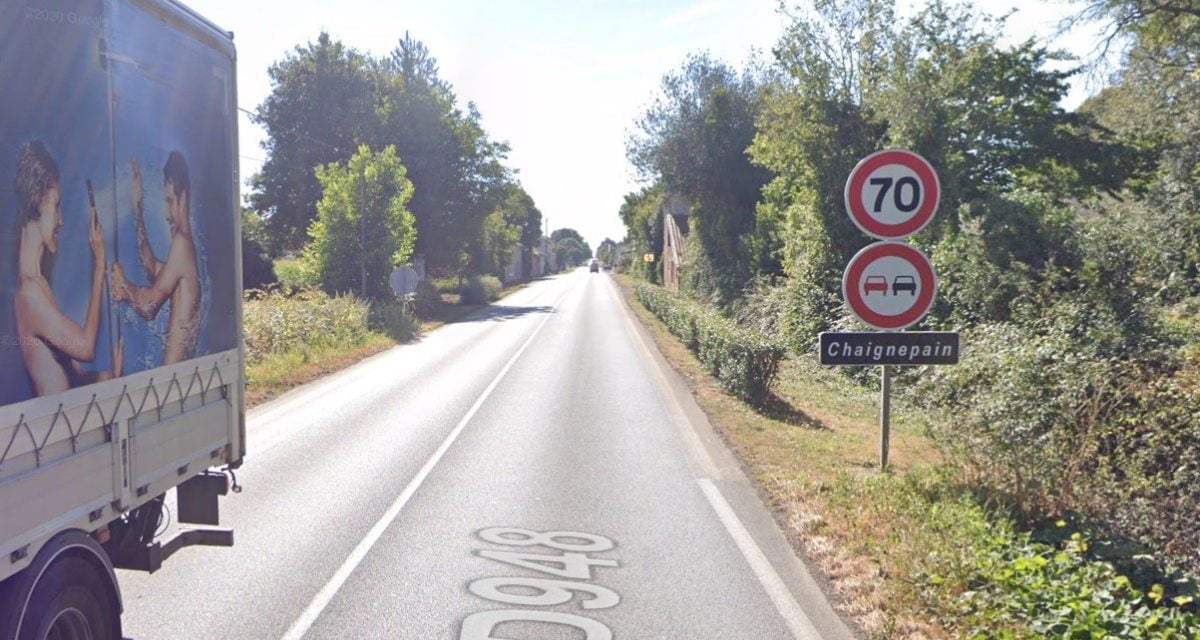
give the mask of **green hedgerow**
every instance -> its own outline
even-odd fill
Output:
[[[639,282],[635,287],[635,294],[639,301],[665,324],[669,330],[688,346],[725,389],[745,400],[756,402],[766,398],[785,352],[783,344],[743,327],[713,311],[654,285]]]

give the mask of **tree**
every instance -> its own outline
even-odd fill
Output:
[[[1058,71],[1048,67],[1065,59],[1032,39],[1010,47],[999,46],[997,39],[1004,20],[976,20],[967,7],[950,8],[935,2],[900,31],[885,85],[870,105],[888,125],[887,143],[920,152],[938,168],[943,188],[943,206],[952,211],[974,200],[1006,192],[1016,186],[1028,186],[1055,196],[1060,202],[1093,194],[1098,189],[1112,191],[1121,187],[1136,165],[1137,157],[1085,114],[1067,112],[1058,105],[1068,92],[1067,80],[1079,70]],[[942,222],[954,226],[955,218],[948,215]]]
[[[1105,21],[1110,40],[1119,42],[1124,52],[1123,65],[1114,76],[1114,83],[1079,109],[1117,133],[1125,143],[1141,151],[1144,171],[1127,196],[1104,204],[1104,213],[1126,231],[1127,240],[1138,244],[1133,251],[1143,256],[1142,277],[1176,284],[1161,290],[1166,300],[1200,292],[1200,179],[1200,62],[1200,4],[1193,0],[1110,0],[1087,3],[1077,20]]]
[[[516,182],[512,171],[503,165],[509,147],[488,137],[473,103],[460,108],[451,86],[440,77],[436,60],[424,44],[406,34],[389,56],[376,60],[321,34],[316,42],[296,50],[271,68],[272,92],[260,107],[256,120],[266,128],[268,158],[261,173],[254,177],[251,204],[266,220],[272,248],[279,251],[298,249],[305,240],[304,232],[315,218],[321,186],[313,170],[315,166],[347,161],[361,143],[376,149],[395,146],[415,188],[409,207],[416,219],[417,251],[425,255],[427,270],[436,275],[462,275],[495,271],[494,245],[504,239],[505,228],[493,214],[505,205]]]
[[[668,194],[678,195],[691,204],[693,233],[710,268],[711,281],[698,283],[702,297],[714,297],[722,305],[737,297],[756,267],[747,244],[755,230],[755,208],[770,174],[763,167],[752,163],[746,151],[755,137],[755,121],[761,101],[757,82],[751,72],[741,74],[704,54],[690,54],[680,69],[663,77],[661,93],[637,122],[638,132],[629,139],[627,154],[645,179],[660,183]]]
[[[322,288],[329,293],[354,292],[365,298],[380,299],[392,296],[388,278],[395,267],[407,262],[411,257],[416,234],[413,216],[406,207],[413,193],[413,186],[406,176],[406,170],[392,146],[376,153],[363,144],[346,164],[332,163],[318,168],[316,173],[324,192],[318,204],[318,218],[309,229],[310,243],[303,254],[308,267],[315,273]]]
[[[606,237],[600,244],[596,251],[596,258],[606,265],[614,265],[616,260],[618,249],[617,243],[611,239]]]
[[[375,83],[369,58],[322,32],[315,43],[296,48],[281,61],[272,65],[268,72],[273,85],[272,92],[258,109],[255,119],[268,134],[263,144],[268,157],[260,173],[253,177],[250,201],[254,209],[264,216],[274,250],[298,250],[306,240],[306,231],[317,215],[316,205],[323,192],[313,167],[347,159],[375,127]]]
[[[627,239],[632,255],[631,272],[655,284],[660,281],[659,268],[663,244],[663,222],[661,209],[663,204],[662,187],[656,184],[625,196],[619,211],[619,215],[627,230]],[[644,262],[642,258],[648,253],[655,257],[654,262]]]
[[[494,273],[501,274],[506,269],[514,248],[520,247],[523,257],[522,262],[524,270],[520,277],[527,278],[531,276],[532,262],[532,250],[541,238],[542,217],[533,200],[517,183],[511,183],[505,191],[507,195],[493,216],[489,216],[487,228],[503,230],[503,237],[492,245],[490,261],[495,265]]]
[[[417,251],[425,255],[427,269],[434,274],[461,275],[465,272],[486,273],[494,269],[487,250],[479,246],[487,233],[494,240],[495,222],[487,220],[503,203],[513,182],[511,174],[502,164],[508,150],[507,144],[490,140],[482,127],[480,115],[474,104],[468,103],[465,112],[457,107],[456,98],[449,84],[439,77],[437,61],[423,44],[406,34],[386,60],[381,62],[380,143],[394,145],[405,161],[416,189],[410,206],[417,220],[418,238]]]
[[[561,228],[552,232],[550,237],[560,266],[572,266],[580,264],[592,257],[592,250],[579,232],[571,228]]]
[[[757,136],[750,149],[752,159],[777,175],[764,189],[764,198],[758,209],[758,224],[783,245],[776,250],[789,281],[790,316],[800,335],[815,335],[828,320],[837,316],[839,303],[835,289],[845,263],[866,241],[843,212],[842,191],[847,176],[857,161],[879,146],[887,127],[874,117],[867,102],[875,87],[882,86],[883,66],[893,45],[895,16],[891,2],[880,0],[853,0],[842,3],[818,0],[789,10],[790,22],[774,50],[776,75],[765,89]]]
[[[583,243],[573,237],[569,237],[557,242],[553,246],[557,261],[560,267],[567,267],[576,266],[587,260],[591,257],[591,250]]]

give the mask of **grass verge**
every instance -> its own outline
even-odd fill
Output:
[[[978,493],[953,463],[942,459],[924,434],[924,415],[902,408],[894,412],[889,473],[878,472],[878,397],[834,372],[793,359],[783,362],[772,399],[762,407],[752,407],[725,393],[688,349],[635,299],[630,278],[617,276],[630,308],[650,331],[660,351],[684,377],[715,428],[745,466],[795,548],[829,580],[835,606],[868,637],[893,639],[942,638],[997,639],[1006,638],[1195,638],[1200,631],[1191,596],[1163,599],[1163,585],[1171,576],[1138,573],[1137,558],[1109,561],[1097,556],[1100,544],[1073,523],[1060,521],[1033,532],[1021,531],[1005,510]]]
[[[328,344],[316,346],[304,346],[279,354],[270,354],[260,361],[246,366],[246,378],[245,405],[250,407],[263,403],[295,387],[312,381],[324,375],[338,371],[396,345],[398,341],[386,335],[370,332],[359,344]]]
[[[426,317],[416,323],[414,335],[388,335],[375,329],[336,333],[324,333],[325,338],[319,341],[298,339],[282,352],[266,354],[246,366],[245,404],[247,408],[266,402],[294,388],[345,368],[394,346],[410,341],[423,334],[456,321],[473,312],[485,308],[487,304],[465,305],[460,303],[457,295],[443,293],[441,301]],[[524,288],[529,283],[519,283],[500,292],[501,298]]]

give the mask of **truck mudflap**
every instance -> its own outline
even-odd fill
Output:
[[[115,567],[123,569],[136,570],[152,573],[159,569],[164,561],[178,551],[189,546],[212,546],[233,547],[233,530],[225,528],[190,528],[177,531],[166,542],[155,540],[161,523],[165,496],[160,495],[132,512],[124,518],[111,524],[109,541],[105,546]],[[207,471],[191,478],[177,487],[177,506],[180,523],[219,525],[218,498],[227,494],[233,482],[232,476],[219,472]]]

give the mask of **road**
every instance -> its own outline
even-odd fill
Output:
[[[481,312],[256,408],[248,414],[248,462],[237,478],[246,490],[222,500],[222,525],[235,528],[234,548],[185,548],[154,575],[120,572],[125,602],[125,635],[133,640],[200,638],[296,639],[301,638],[527,639],[612,638],[665,639],[842,639],[854,637],[835,615],[680,381],[626,308],[610,276],[581,270],[536,282]]]

